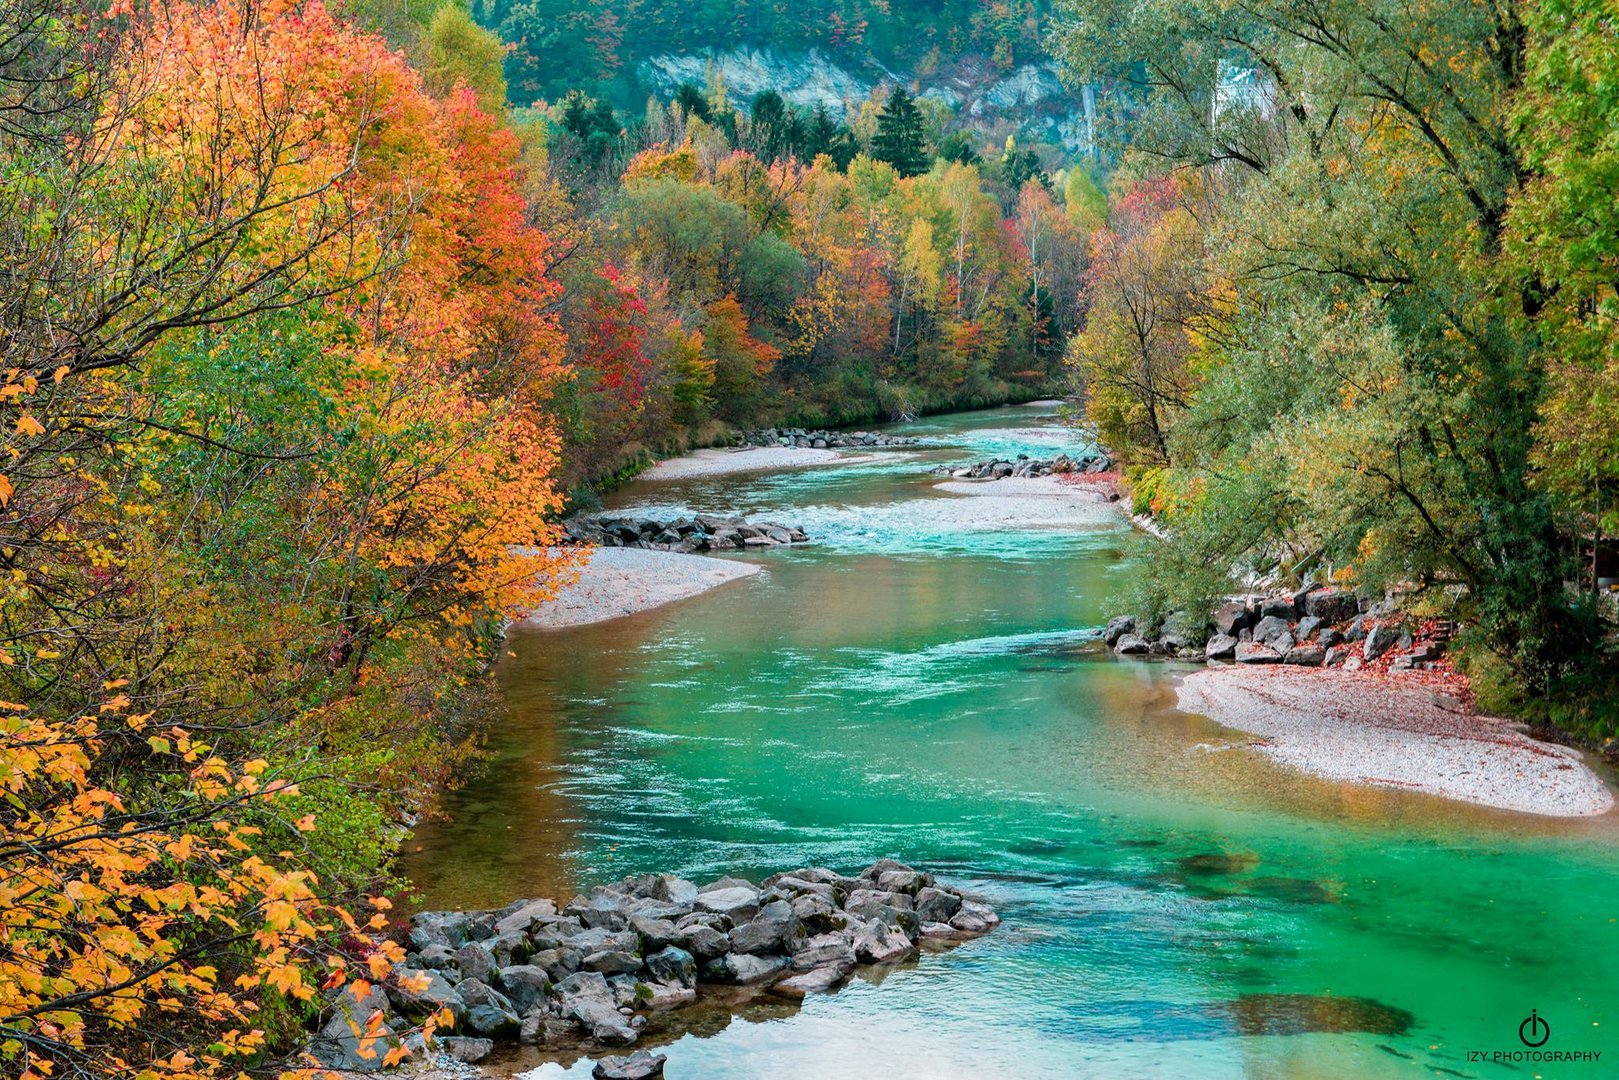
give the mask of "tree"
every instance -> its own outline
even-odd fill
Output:
[[[931,161],[926,150],[923,118],[913,99],[903,86],[895,86],[877,119],[877,129],[872,145],[872,156],[893,166],[902,177],[915,176],[927,171]]]
[[[497,36],[476,24],[467,10],[454,2],[443,4],[434,14],[425,34],[426,62],[423,73],[428,89],[439,96],[446,96],[459,84],[465,84],[476,96],[480,108],[486,113],[497,114],[504,110],[506,103],[506,82],[503,69],[505,48]]]

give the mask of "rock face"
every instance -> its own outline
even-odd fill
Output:
[[[781,447],[808,449],[828,449],[851,448],[866,449],[915,446],[920,441],[913,437],[859,431],[855,432],[795,429],[768,429],[741,433],[736,441],[738,446]]]
[[[996,480],[1006,478],[1022,478],[1074,473],[1093,474],[1106,472],[1113,467],[1112,459],[1103,453],[1076,456],[1060,455],[1051,459],[1034,459],[1022,454],[1015,459],[986,459],[963,466],[940,466],[930,470],[935,474],[961,479],[975,479]]]
[[[446,1008],[454,1018],[454,1036],[443,1040],[446,1051],[464,1060],[481,1059],[502,1041],[625,1047],[637,1041],[649,1013],[694,1003],[703,983],[767,989],[792,997],[834,990],[860,964],[893,964],[915,956],[919,939],[965,940],[987,933],[1001,921],[987,904],[902,863],[882,859],[853,878],[816,866],[771,876],[760,884],[728,876],[701,886],[667,875],[633,877],[595,888],[560,908],[548,901],[521,900],[497,911],[425,912],[412,916],[407,956],[392,980],[360,1001],[345,992],[332,999],[310,1049],[324,1064],[363,1071],[375,1070],[381,1057],[357,1054],[352,1023],[363,1028],[380,1013],[386,1025],[378,1034],[396,1046],[410,1022]],[[662,1058],[639,1054],[603,1061],[594,1075],[617,1077],[661,1076]]]
[[[592,544],[605,547],[626,547],[687,553],[762,548],[804,543],[811,539],[800,529],[771,522],[749,522],[741,518],[723,517],[701,514],[683,518],[667,520],[610,515],[575,515],[564,522],[567,542]]]

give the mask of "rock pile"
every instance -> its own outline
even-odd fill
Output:
[[[918,445],[919,440],[913,437],[897,436],[872,432],[846,432],[840,431],[773,428],[740,433],[737,438],[737,446],[812,448],[818,449],[906,447]]]
[[[1311,585],[1287,595],[1233,599],[1216,608],[1200,626],[1183,612],[1174,613],[1153,635],[1132,616],[1110,618],[1102,638],[1119,655],[1172,657],[1185,660],[1219,660],[1250,664],[1283,664],[1314,667],[1343,665],[1352,669],[1389,656],[1388,667],[1394,671],[1431,669],[1444,653],[1448,632],[1427,632],[1419,642],[1387,605],[1377,605],[1362,613],[1363,601],[1353,593]],[[1193,643],[1206,640],[1200,649]]]
[[[763,548],[808,542],[809,536],[800,529],[771,522],[748,522],[738,517],[720,517],[703,514],[668,520],[611,514],[605,515],[577,515],[564,521],[567,543],[587,543],[609,547],[628,547],[683,552],[700,552]]]
[[[818,866],[776,874],[758,884],[728,876],[701,886],[671,875],[645,875],[601,886],[559,908],[550,900],[521,900],[496,911],[423,912],[412,917],[405,961],[386,986],[373,987],[362,1001],[347,990],[331,1003],[327,1021],[311,1048],[329,1066],[370,1070],[415,1022],[448,1009],[455,1034],[435,1042],[462,1062],[482,1060],[499,1041],[574,1047],[626,1046],[637,1041],[649,1013],[694,1003],[703,984],[752,987],[795,998],[836,989],[860,965],[890,965],[913,957],[920,941],[955,942],[987,933],[1001,921],[988,904],[893,860],[880,860],[853,878]],[[366,1030],[380,1011],[385,1027],[374,1057],[360,1054],[356,1032]],[[605,1075],[657,1075],[613,1070],[652,1067],[650,1054],[613,1064]]]
[[[1093,474],[1105,472],[1112,468],[1113,462],[1106,454],[1087,454],[1074,457],[1064,454],[1051,459],[1033,459],[1026,455],[1019,455],[1015,460],[992,459],[975,462],[967,466],[941,466],[934,469],[934,473],[962,479],[1000,479],[1010,477],[1037,477],[1058,474],[1078,473]]]

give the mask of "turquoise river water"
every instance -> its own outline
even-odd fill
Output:
[[[1176,665],[1115,660],[1091,645],[1130,564],[1130,527],[1093,509],[1047,522],[1009,502],[976,528],[954,512],[966,498],[936,491],[928,466],[1020,451],[1044,457],[1076,440],[1046,408],[1027,406],[937,418],[903,428],[930,441],[921,451],[885,451],[860,464],[632,485],[612,505],[741,513],[802,525],[818,543],[759,555],[766,572],[681,604],[585,628],[514,632],[500,675],[507,715],[492,737],[488,772],[449,798],[447,819],[424,825],[407,845],[405,863],[426,907],[496,907],[522,895],[562,897],[632,872],[673,871],[696,880],[819,864],[850,871],[887,855],[986,892],[1006,921],[997,933],[804,1003],[713,1010],[660,1037],[670,1080],[745,1078],[1619,1076],[1619,816],[1563,821],[1487,811],[1428,797],[1314,780],[1270,764],[1236,733],[1173,709]],[[1546,1049],[1603,1051],[1596,1064],[1471,1061],[1469,1051],[1523,1051],[1518,1025],[1533,1009],[1551,1025]],[[534,1077],[588,1076],[591,1061],[510,1060]]]

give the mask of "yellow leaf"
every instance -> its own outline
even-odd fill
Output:
[[[45,429],[32,415],[25,413],[19,417],[16,423],[16,429],[24,435],[35,436],[43,434]]]

